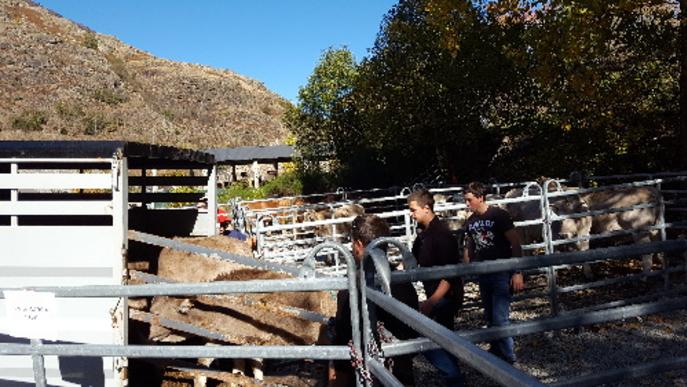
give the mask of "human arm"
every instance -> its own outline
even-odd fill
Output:
[[[351,372],[340,369],[337,368],[333,361],[329,360],[327,387],[347,387],[355,383]]]
[[[431,312],[434,305],[440,301],[443,297],[447,295],[451,288],[451,284],[446,280],[442,279],[433,294],[420,304],[420,311],[425,315],[429,315]]]
[[[336,377],[336,371],[332,360],[329,360],[328,365],[328,385],[331,386],[335,385]]]
[[[463,256],[463,263],[467,264],[468,263],[473,260],[474,254],[474,243],[472,239],[468,233],[466,232],[464,241]]]
[[[520,239],[514,227],[505,232],[505,237],[509,242],[511,246],[511,257],[522,257],[522,251]]]
[[[511,245],[512,257],[522,257],[522,250],[519,236],[515,230],[515,228],[511,228],[505,232],[505,236],[508,240]],[[512,275],[511,281],[511,286],[514,292],[518,292],[524,289],[524,281],[523,276],[521,272],[517,272]]]

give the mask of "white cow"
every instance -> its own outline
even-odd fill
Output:
[[[591,211],[632,207],[644,204],[651,205],[651,207],[597,215],[592,217],[591,234],[602,235],[621,230],[641,230],[656,225],[659,219],[660,205],[662,199],[660,191],[654,187],[632,187],[634,188],[612,189],[581,195]],[[658,238],[658,230],[645,230],[634,233],[629,236],[616,236],[608,239],[604,242],[597,243],[603,245],[628,243],[646,243]],[[646,273],[651,270],[652,257],[648,255],[642,257],[643,268]]]

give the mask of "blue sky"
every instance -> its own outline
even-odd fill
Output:
[[[347,46],[359,61],[368,54],[368,49],[372,47],[383,17],[396,2],[391,0],[225,0],[189,1],[163,0],[38,0],[37,2],[71,20],[87,26],[97,32],[115,36],[124,42],[157,56],[173,60],[202,64],[218,68],[227,69],[263,82],[269,89],[296,103],[298,88],[304,85],[324,50],[329,47]]]

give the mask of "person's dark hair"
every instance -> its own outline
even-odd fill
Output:
[[[476,182],[476,181],[468,184],[464,191],[464,194],[472,193],[475,197],[486,197],[487,191],[486,187],[480,182]]]
[[[427,205],[433,212],[434,203],[434,199],[432,194],[426,189],[422,189],[415,191],[411,192],[407,198],[407,203],[409,204],[414,201],[421,207]]]
[[[389,236],[390,230],[388,223],[383,219],[375,215],[368,214],[358,216],[353,220],[351,228],[351,236],[352,240],[357,240],[361,242],[366,246],[375,239],[386,236]]]

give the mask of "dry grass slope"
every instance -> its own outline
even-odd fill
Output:
[[[267,89],[259,82],[229,71],[161,59],[123,43],[113,37],[95,33],[29,1],[21,0],[0,0],[0,127],[0,140],[117,139],[195,148],[226,146],[271,145],[284,142],[287,132],[280,119],[289,102]]]

